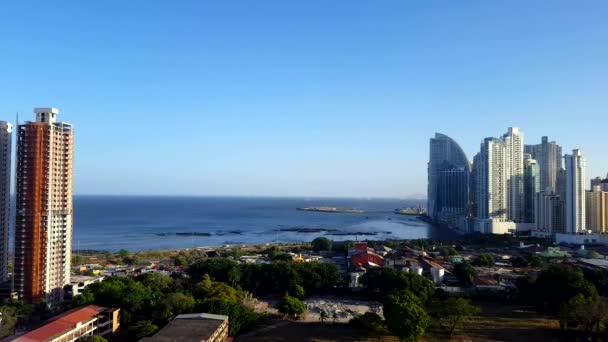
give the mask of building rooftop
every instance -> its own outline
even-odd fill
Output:
[[[175,341],[188,342],[198,342],[205,341],[211,337],[220,327],[224,322],[228,320],[228,316],[202,313],[189,314],[179,315],[154,335],[140,340],[140,342],[171,342]]]
[[[66,332],[72,330],[78,323],[87,321],[95,317],[101,312],[105,310],[105,308],[93,305],[89,305],[84,307],[71,310],[55,317],[51,318],[48,323],[41,327],[25,334],[12,341],[25,342],[38,342],[49,341],[56,337],[61,335]]]

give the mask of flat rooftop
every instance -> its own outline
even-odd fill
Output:
[[[224,322],[228,320],[228,316],[221,315],[203,314],[192,314],[180,315],[170,322],[163,328],[154,335],[140,340],[140,342],[171,342],[175,341],[186,342],[200,342],[209,339],[220,327]]]

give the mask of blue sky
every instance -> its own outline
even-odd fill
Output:
[[[15,111],[24,119],[33,118],[32,107],[51,106],[61,109],[60,118],[76,126],[75,187],[76,194],[138,194],[403,197],[425,193],[429,138],[438,130],[458,140],[471,160],[483,137],[503,134],[508,126],[520,126],[529,144],[546,135],[562,144],[565,151],[579,147],[588,158],[588,177],[608,173],[606,137],[608,122],[608,4],[604,1],[321,1],[112,1],[15,1],[3,4],[0,13],[0,118],[13,121]]]

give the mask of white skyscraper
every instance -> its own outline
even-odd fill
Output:
[[[477,217],[483,219],[491,219],[503,222],[511,221],[521,222],[523,217],[524,185],[524,170],[523,135],[518,129],[512,127],[500,138],[486,138],[482,144],[476,172],[476,183]]]
[[[523,222],[524,210],[524,137],[517,127],[510,127],[507,133],[502,136],[506,148],[505,155],[505,169],[507,180],[507,215],[509,221],[519,222]]]
[[[571,155],[565,155],[566,181],[566,195],[565,199],[566,213],[566,233],[577,233],[586,230],[586,219],[585,184],[586,160],[579,150],[575,148]]]
[[[476,180],[477,218],[482,219],[489,219],[500,222],[508,222],[507,197],[506,153],[507,149],[505,142],[501,139],[493,138],[486,138],[481,145],[479,157],[479,161],[476,165]]]
[[[11,164],[12,124],[0,120],[0,282],[4,282],[7,280],[8,268],[9,227],[10,207]]]

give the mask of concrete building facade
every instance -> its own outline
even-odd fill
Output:
[[[9,238],[10,218],[11,180],[12,133],[12,125],[4,121],[0,121],[0,283],[6,283],[8,275],[8,260]]]
[[[574,149],[572,153],[565,156],[566,178],[566,192],[565,196],[566,218],[566,233],[578,233],[586,231],[586,199],[585,188],[586,182],[585,178],[586,166],[586,160],[579,149]]]
[[[505,169],[507,180],[507,215],[509,221],[522,222],[524,213],[524,134],[515,127],[510,127],[507,132],[502,137],[506,148],[505,159]]]
[[[56,121],[59,110],[52,108],[35,108],[36,121],[18,125],[17,131],[16,186],[14,290],[20,298],[29,303],[34,303],[44,298],[50,306],[63,300],[63,286],[70,283],[73,214],[72,197],[73,129],[71,124]]]
[[[535,215],[536,195],[540,190],[540,169],[536,160],[532,158],[530,154],[524,154],[524,161],[525,166],[524,173],[524,211],[523,222],[531,223],[535,223]]]
[[[541,144],[531,145],[525,145],[525,153],[531,154],[532,158],[536,160],[539,166],[540,176],[540,189],[545,190],[550,187],[553,191],[557,191],[558,183],[558,178],[559,172],[562,168],[562,148],[554,141],[549,142],[548,136],[543,136],[541,139]]]
[[[552,233],[563,233],[565,228],[564,207],[564,203],[562,197],[549,187],[544,191],[538,192],[535,197],[536,201],[535,206],[535,227],[537,231]]]
[[[593,186],[592,190],[586,192],[586,225],[587,229],[595,233],[608,233],[608,192],[602,190],[600,184]]]

